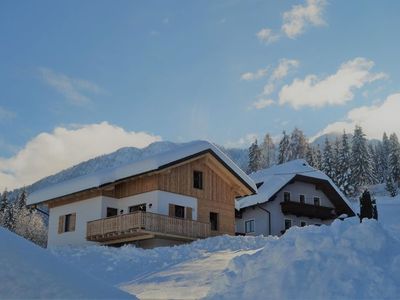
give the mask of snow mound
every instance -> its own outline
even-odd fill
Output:
[[[336,221],[330,226],[308,226],[304,228],[293,227],[279,239],[269,239],[260,251],[250,254],[239,256],[233,259],[219,280],[215,281],[208,295],[208,299],[349,299],[398,299],[400,295],[400,242],[385,231],[378,222],[371,220],[365,220],[362,224],[358,224],[357,219],[353,218],[345,221]]]
[[[27,299],[38,298],[47,299],[51,298],[62,299],[77,299],[81,298],[88,299],[131,299],[135,297],[110,286],[99,280],[89,276],[61,261],[47,250],[43,249],[20,237],[0,227],[0,299]]]
[[[226,250],[233,251],[251,250],[258,249],[264,246],[267,240],[276,239],[275,237],[234,237],[225,235],[196,241],[192,243],[173,247],[161,247],[147,250],[128,245],[118,248],[101,246],[69,247],[52,248],[51,251],[60,258],[71,263],[78,268],[82,269],[96,277],[115,285],[122,285],[126,282],[139,279],[143,277],[169,268],[183,262],[204,258],[207,254]]]

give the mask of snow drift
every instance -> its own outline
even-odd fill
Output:
[[[47,250],[43,249],[20,237],[0,227],[0,299],[10,299],[15,298],[22,299],[43,298],[47,299],[51,298],[61,299],[65,298],[74,299],[80,298],[91,299],[97,299],[101,298],[108,299],[131,299],[135,297],[121,291],[85,274],[80,270],[76,269],[61,261]]]
[[[377,221],[367,220],[359,225],[356,218],[345,221],[336,221],[330,226],[308,226],[304,228],[293,227],[280,239],[269,239],[259,252],[252,254],[244,255],[234,258],[219,280],[213,283],[208,298],[213,299],[324,299],[379,299],[398,298],[400,294],[400,242],[389,235]]]

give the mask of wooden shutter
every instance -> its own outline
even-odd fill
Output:
[[[189,220],[192,220],[192,208],[190,207],[185,207],[185,218]]]
[[[175,205],[173,204],[169,204],[169,216],[171,217],[175,217]]]
[[[69,231],[75,231],[76,223],[76,213],[73,213],[72,215],[71,213],[69,228],[70,226]]]
[[[59,216],[58,231],[59,234],[63,233],[65,228],[65,216]]]

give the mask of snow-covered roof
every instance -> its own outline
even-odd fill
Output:
[[[235,206],[237,210],[247,207],[263,203],[271,200],[270,198],[275,195],[278,191],[291,181],[296,175],[301,175],[307,177],[328,181],[329,183],[346,203],[351,208],[350,202],[340,190],[326,174],[312,167],[303,159],[298,159],[286,163],[274,166],[270,168],[258,171],[249,175],[257,184],[262,183],[262,185],[258,187],[258,194],[247,196],[236,200]]]
[[[254,192],[258,191],[252,179],[219,149],[211,142],[199,140],[181,144],[172,150],[162,152],[138,161],[119,167],[102,171],[97,173],[79,177],[66,181],[35,191],[28,196],[27,203],[29,205],[35,204],[81,191],[102,186],[122,179],[157,170],[177,162],[204,152],[210,151],[244,184]]]

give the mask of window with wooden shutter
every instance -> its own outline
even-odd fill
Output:
[[[65,224],[64,226],[65,222],[65,216],[59,216],[58,231],[59,235],[60,234],[64,232]]]
[[[74,214],[71,214],[69,227],[69,231],[75,231],[76,223],[76,213],[72,213]]]
[[[170,217],[174,217],[175,215],[175,205],[173,204],[169,204],[169,215]]]
[[[191,207],[187,207],[185,208],[186,212],[185,213],[186,219],[191,220],[192,220],[192,209]]]

